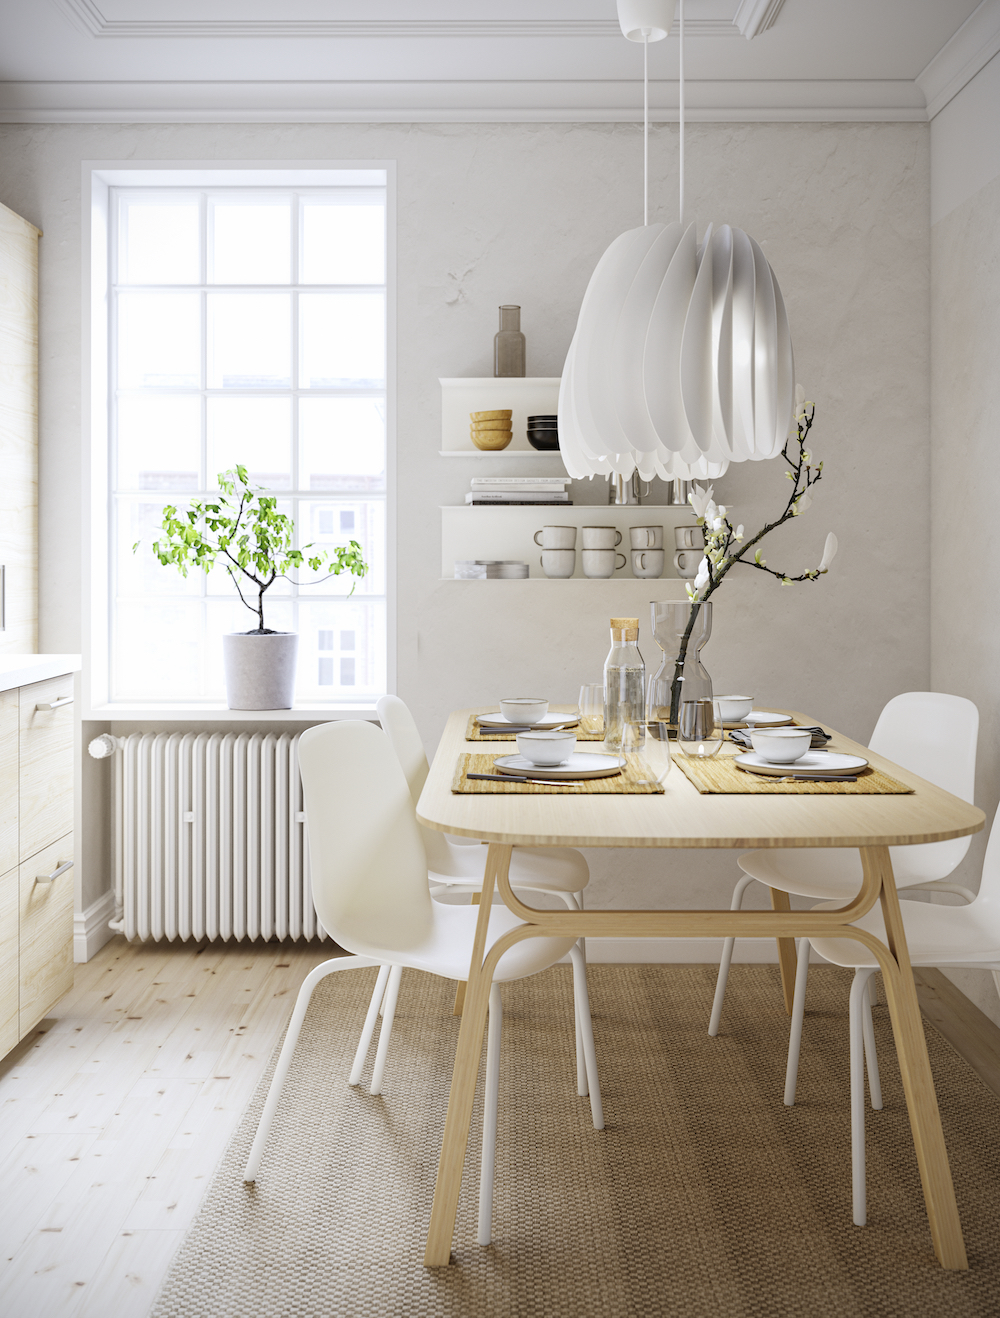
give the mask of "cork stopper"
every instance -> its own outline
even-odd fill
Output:
[[[610,626],[613,631],[620,631],[624,633],[623,639],[627,641],[638,641],[638,636],[639,622],[638,618],[612,617],[610,620]]]

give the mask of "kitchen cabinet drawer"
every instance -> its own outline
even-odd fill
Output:
[[[72,866],[50,882],[39,882],[37,877],[53,875],[60,866],[73,859],[73,834],[69,833],[53,845],[44,849],[19,866],[20,920],[19,1029],[22,1038],[73,985],[73,947],[74,872]]]
[[[17,866],[19,860],[18,841],[18,730],[19,710],[18,691],[14,689],[0,693],[0,874],[4,875]]]
[[[20,1037],[19,1026],[19,1007],[18,902],[19,898],[18,871],[16,867],[0,876],[0,1056],[4,1055],[17,1044]]]
[[[73,757],[74,729],[73,699],[75,678],[70,674],[19,688],[19,748],[20,770],[19,810],[19,858],[23,861],[73,830],[74,787]],[[52,709],[40,710],[37,706],[65,702]]]

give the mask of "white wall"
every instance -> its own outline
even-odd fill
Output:
[[[1000,571],[995,552],[995,528],[1000,490],[1000,198],[1000,59],[998,55],[952,100],[931,125],[934,220],[932,234],[932,534],[931,652],[933,688],[966,695],[977,703],[981,717],[976,799],[991,821],[1000,795],[1000,616]],[[949,976],[999,1024],[1000,1002],[988,972],[964,971]],[[986,833],[976,837],[959,876],[968,886],[978,887]]]
[[[41,648],[68,652],[79,646],[80,442],[80,162],[85,159],[266,160],[395,159],[398,163],[398,685],[432,747],[449,707],[497,698],[501,688],[543,687],[552,699],[574,699],[579,682],[599,678],[610,615],[639,608],[646,664],[655,660],[644,604],[662,588],[644,583],[440,583],[438,504],[461,502],[473,464],[439,459],[439,376],[489,375],[497,304],[521,302],[530,374],[559,374],[588,277],[608,241],[641,220],[641,132],[633,124],[0,126],[0,200],[41,226]],[[762,242],[789,304],[799,378],[818,405],[814,450],[826,460],[825,479],[813,510],[768,550],[770,561],[800,569],[817,563],[827,529],[836,529],[842,547],[834,571],[815,585],[789,588],[750,572],[719,594],[714,635],[703,656],[719,687],[755,690],[759,703],[797,705],[865,739],[887,697],[928,683],[929,316],[929,133],[918,124],[698,125],[688,128],[689,209],[701,221],[737,223]],[[592,904],[649,904],[666,872],[682,905],[728,904],[735,869],[731,855],[594,854]],[[719,490],[750,526],[785,497],[781,462],[736,467]],[[674,218],[677,128],[658,125],[652,132],[654,218]],[[604,491],[581,484],[576,497],[596,501]],[[475,472],[504,470],[484,461]]]

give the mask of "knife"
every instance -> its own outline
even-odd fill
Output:
[[[575,785],[588,780],[580,779],[536,779],[521,775],[511,774],[491,774],[468,772],[465,776],[469,779],[510,782],[521,782],[542,785],[556,785],[566,783]]]

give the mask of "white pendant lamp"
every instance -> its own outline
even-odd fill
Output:
[[[794,368],[787,316],[778,283],[759,245],[739,228],[709,226],[699,246],[694,225],[684,224],[684,67],[683,4],[680,0],[680,220],[669,225],[648,223],[648,42],[665,39],[673,20],[676,0],[618,0],[619,21],[625,38],[644,44],[644,225],[619,236],[603,254],[588,284],[562,375],[558,410],[561,455],[569,475],[575,478],[600,474],[674,480],[711,479],[722,474],[731,462],[766,459],[781,453],[791,421],[794,395]]]

